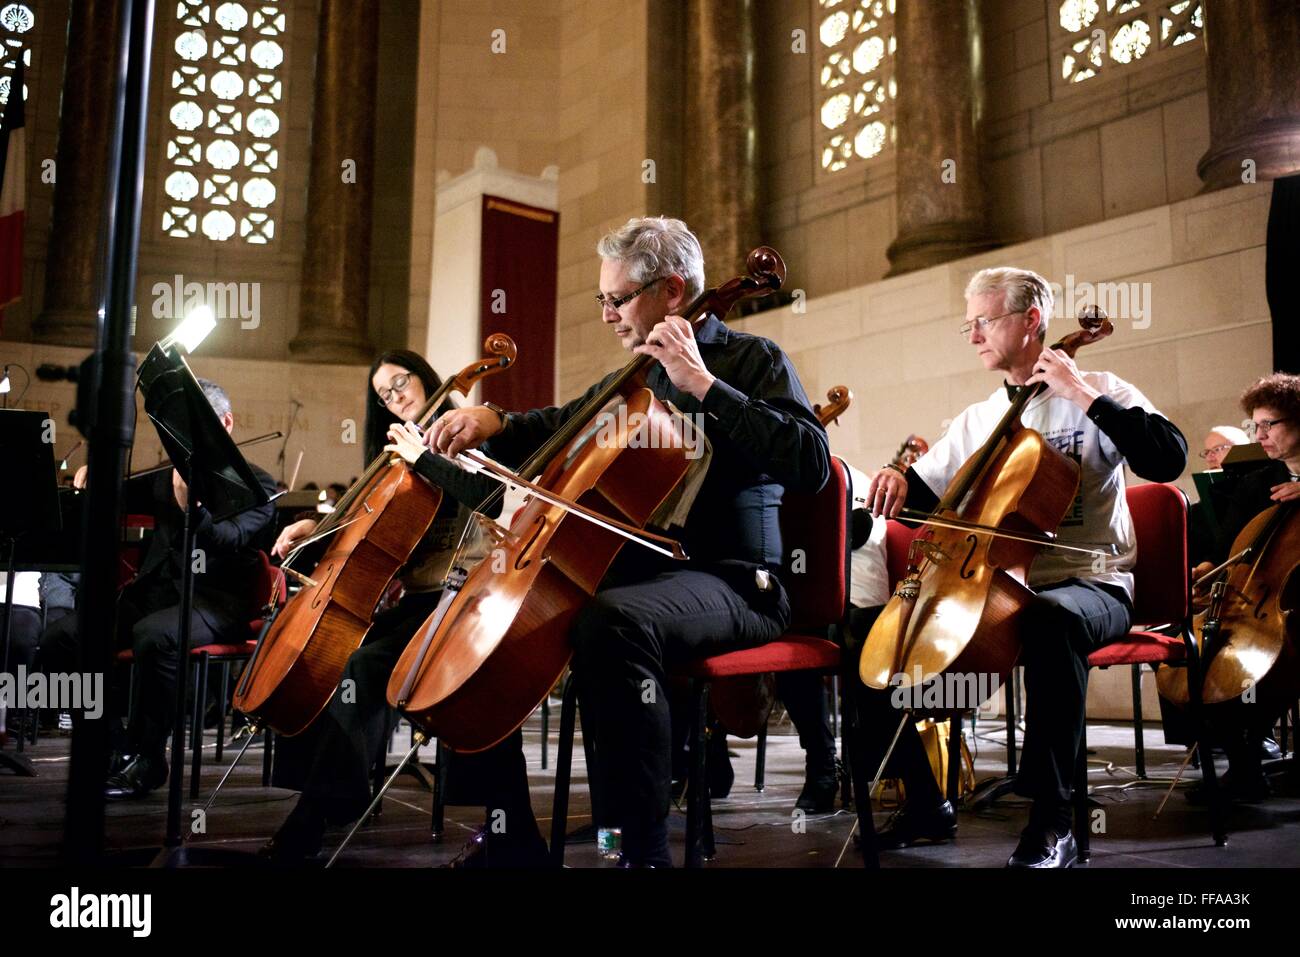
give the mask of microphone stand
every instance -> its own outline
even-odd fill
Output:
[[[286,449],[291,436],[298,411],[303,405],[296,400],[291,398],[291,413],[282,444],[277,457],[280,473],[280,483],[285,485]]]

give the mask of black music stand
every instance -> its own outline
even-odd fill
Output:
[[[3,672],[9,673],[17,542],[21,536],[32,533],[51,535],[60,532],[61,523],[54,466],[52,421],[48,413],[38,411],[0,410],[0,462],[5,463],[0,478],[0,540],[7,544],[6,593],[3,605]],[[30,763],[20,755],[0,751],[0,767],[6,767],[22,776],[36,776]],[[22,746],[24,728],[21,722],[18,729],[18,748]]]
[[[192,371],[174,349],[165,350],[156,343],[142,363],[136,385],[144,395],[144,407],[175,467],[189,488],[183,535],[177,684],[171,752],[167,824],[163,850],[155,862],[165,866],[177,863],[181,844],[181,814],[184,768],[184,728],[189,682],[188,660],[193,596],[193,544],[196,520],[196,503],[200,500],[215,522],[269,502],[269,497],[211,407]]]

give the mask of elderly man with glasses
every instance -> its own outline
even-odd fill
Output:
[[[897,516],[903,507],[931,512],[961,467],[982,447],[1020,389],[1045,384],[1047,390],[1027,402],[1020,421],[1080,466],[1080,488],[1057,533],[1064,544],[1104,543],[1110,554],[1099,568],[1090,554],[1045,548],[1031,567],[1027,584],[1037,595],[1021,619],[1028,707],[1023,759],[1015,790],[1033,801],[1029,822],[1007,866],[1045,868],[1072,866],[1078,855],[1071,827],[1071,796],[1085,713],[1088,653],[1126,633],[1130,625],[1136,544],[1125,496],[1124,465],[1144,479],[1170,482],[1186,465],[1187,443],[1180,431],[1135,387],[1109,372],[1082,372],[1066,352],[1045,345],[1054,296],[1045,278],[1025,269],[999,268],[976,272],[966,288],[967,314],[959,330],[986,370],[1000,374],[1004,382],[988,398],[968,407],[953,420],[947,432],[906,473],[886,467],[876,474],[866,496],[875,516]],[[956,817],[931,776],[927,756],[912,722],[905,722],[894,753],[894,774],[904,779],[908,803],[878,836],[883,847],[904,847],[921,840],[942,840],[956,835]],[[883,758],[898,719],[889,692],[862,689],[860,710],[873,717],[862,738],[869,739],[862,766],[874,769]]]

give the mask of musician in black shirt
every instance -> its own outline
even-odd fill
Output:
[[[182,556],[184,523],[189,489],[175,469],[123,484],[123,509],[128,513],[152,515],[155,523],[152,537],[138,573],[119,595],[117,628],[134,652],[136,699],[132,704],[127,738],[118,740],[105,795],[111,799],[140,798],[165,782],[169,771],[164,748],[172,725],[178,664],[180,585],[184,561],[199,562],[194,579],[193,610],[190,628],[190,647],[246,640],[249,622],[260,614],[249,597],[256,593],[261,566],[257,550],[270,548],[274,508],[270,502],[216,522],[201,502],[197,504],[194,534],[196,556]],[[39,663],[47,673],[76,671],[78,662],[77,615],[69,615],[49,625],[41,637]],[[228,396],[216,383],[200,378],[199,385],[228,433],[234,421]],[[265,470],[250,466],[268,495],[274,494],[274,480]],[[84,484],[86,474],[79,469],[77,483]]]
[[[829,476],[829,442],[786,355],[772,341],[731,330],[714,316],[695,329],[678,315],[703,289],[703,257],[697,240],[680,220],[634,219],[599,242],[601,315],[628,352],[654,357],[646,382],[655,395],[695,419],[713,449],[707,471],[679,535],[692,561],[667,565],[632,544],[625,547],[593,600],[578,615],[572,632],[584,727],[595,738],[604,817],[597,825],[622,828],[625,864],[668,866],[667,833],[671,764],[668,670],[682,661],[760,644],[778,637],[789,623],[789,602],[779,576],[786,557],[777,512],[785,491],[816,492]],[[450,456],[477,446],[506,465],[520,464],[571,418],[604,382],[566,405],[505,416],[487,407],[459,410],[442,417],[427,435],[431,447]]]

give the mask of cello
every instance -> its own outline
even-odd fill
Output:
[[[1200,654],[1201,704],[1222,704],[1238,697],[1271,707],[1294,701],[1300,690],[1300,564],[1300,504],[1285,501],[1260,512],[1239,533],[1231,546],[1231,559],[1201,578],[1197,585],[1212,582],[1208,606],[1193,619],[1193,631]],[[1157,670],[1157,686],[1161,695],[1180,708],[1189,705],[1188,669],[1164,666]]]
[[[370,627],[374,609],[400,568],[406,563],[432,523],[442,499],[442,491],[418,478],[398,456],[378,455],[311,536],[286,559],[285,566],[308,544],[330,534],[336,536],[309,577],[285,568],[304,584],[258,641],[234,694],[234,707],[253,718],[255,723],[290,737],[303,731],[329,703],[350,655],[361,645]],[[425,427],[452,390],[467,396],[477,381],[511,367],[518,353],[514,342],[505,334],[494,334],[485,341],[486,355],[444,382],[417,412],[416,423]]]
[[[906,687],[939,679],[943,673],[996,675],[1000,685],[1017,661],[1021,646],[1019,617],[1034,595],[1026,584],[1030,565],[1042,545],[1055,545],[1055,531],[1074,501],[1079,483],[1079,466],[1021,423],[1020,416],[1029,401],[1047,388],[1043,383],[1021,388],[985,444],[959,470],[910,548],[907,573],[872,627],[862,649],[859,672],[862,681],[871,688]],[[1050,347],[1073,357],[1079,348],[1109,335],[1114,329],[1100,309],[1086,306],[1078,316],[1081,328]]]
[[[643,529],[670,499],[688,472],[689,462],[682,452],[678,421],[644,383],[652,358],[639,354],[608,380],[517,472],[525,480],[541,475],[500,541],[495,555],[447,586],[443,596],[453,595],[418,631],[398,661],[388,684],[388,699],[420,732],[462,753],[486,750],[517,729],[549,692],[571,659],[570,623],[595,592],[626,539],[594,533],[558,501],[576,503],[627,528]],[[770,295],[782,286],[787,270],[777,251],[760,246],[747,256],[747,274],[701,293],[682,314],[696,328],[713,314],[721,318],[741,299]],[[686,558],[678,545],[674,557]],[[607,441],[593,441],[599,431]]]

